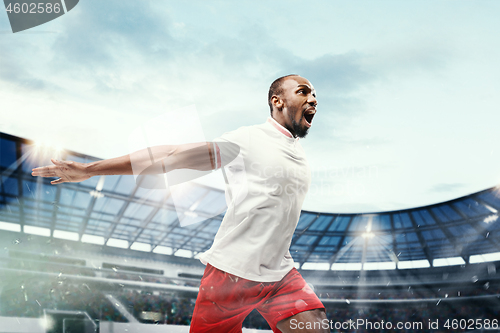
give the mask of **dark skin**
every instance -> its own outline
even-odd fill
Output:
[[[299,76],[291,76],[286,78],[282,85],[283,92],[279,95],[272,96],[271,100],[273,108],[272,117],[279,123],[286,128],[296,137],[305,137],[312,124],[312,120],[316,112],[317,103],[315,90],[311,83],[306,79]]]
[[[133,163],[136,171],[142,171],[151,165],[151,155],[157,164],[163,162],[166,171],[178,169],[193,169],[202,171],[211,170],[214,168],[212,145],[209,143],[200,142],[180,145],[171,145],[156,146],[119,157],[99,161],[90,163],[81,163],[70,161],[59,161],[55,159],[51,159],[53,165],[35,168],[32,171],[32,176],[49,177],[59,178],[50,182],[55,185],[67,182],[80,182],[94,176],[111,175],[134,175]],[[162,173],[163,168],[159,165],[157,168],[153,168],[152,173]]]
[[[272,96],[271,100],[273,108],[272,117],[280,124],[291,132],[294,137],[304,137],[312,124],[312,119],[316,112],[317,101],[316,98],[316,92],[312,84],[306,79],[299,76],[292,76],[285,79],[282,85],[283,92],[279,95]],[[324,323],[327,319],[324,309],[316,309],[305,311],[280,321],[276,326],[284,333],[326,333],[330,330],[322,328],[323,325],[316,324],[316,329],[314,329],[314,323]],[[313,328],[307,330],[307,324]]]
[[[166,171],[183,168],[187,168],[199,170],[213,170],[213,152],[211,143],[196,143],[176,146],[162,146],[150,147],[150,151],[140,151],[127,155],[119,157],[86,164],[68,161],[59,161],[52,159],[53,165],[46,166],[33,169],[32,174],[34,176],[58,178],[50,183],[59,184],[67,182],[81,182],[93,176],[106,175],[133,175],[132,161],[137,165],[145,165],[141,169],[151,164],[150,155],[151,153],[155,161],[163,161]],[[283,91],[280,95],[271,97],[273,109],[273,118],[280,124],[287,129],[296,137],[305,137],[315,115],[317,102],[315,89],[308,80],[299,76],[293,76],[285,79],[282,86]],[[276,326],[284,333],[303,333],[307,332],[326,333],[330,330],[318,329],[309,330],[305,328],[307,324],[314,327],[313,323],[322,323],[327,319],[323,308],[302,312],[279,322]]]
[[[277,328],[284,333],[329,333],[331,330],[321,327],[327,322],[327,318],[324,309],[313,309],[315,310],[305,311],[297,314],[291,317],[285,319],[281,321],[277,324]],[[317,323],[315,328],[314,323]]]
[[[283,83],[283,93],[278,96],[274,95],[271,99],[273,107],[273,118],[279,123],[286,128],[295,136],[304,137],[311,125],[316,109],[317,102],[315,89],[308,80],[299,76],[293,76],[286,79]],[[132,167],[132,159],[136,166],[142,164],[146,166],[150,164],[150,154],[146,151],[139,151],[128,155],[86,164],[69,161],[60,161],[52,159],[53,165],[46,166],[33,169],[32,176],[52,177],[59,178],[50,182],[54,185],[69,182],[80,182],[94,176],[107,175],[131,175],[135,173]],[[155,161],[163,160],[167,170],[186,168],[200,170],[213,170],[213,160],[209,157],[213,156],[212,145],[208,143],[196,143],[174,146],[156,146],[150,148]],[[306,121],[310,117],[310,122]]]

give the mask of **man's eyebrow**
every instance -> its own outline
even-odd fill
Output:
[[[305,88],[310,91],[312,91],[311,87],[308,86],[310,85],[304,84],[299,84],[297,87],[297,91],[301,90],[299,89],[303,89]]]
[[[300,84],[296,87],[301,89],[306,88],[310,91],[311,91],[313,96],[316,97],[316,91],[312,89],[311,88],[309,85],[304,84]]]

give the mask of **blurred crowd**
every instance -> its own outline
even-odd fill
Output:
[[[65,277],[62,273],[58,276],[28,275],[21,272],[0,275],[2,289],[0,293],[0,316],[31,317],[42,317],[44,309],[61,310],[86,311],[94,321],[104,321],[127,322],[125,316],[109,301],[106,295],[113,295],[138,320],[143,323],[189,325],[195,304],[195,298],[193,294],[162,290],[148,291],[118,283],[110,283],[101,281],[89,282]],[[445,331],[442,326],[447,320],[496,319],[500,318],[500,281],[472,281],[466,284],[433,285],[370,287],[357,288],[352,286],[332,287],[326,290],[324,286],[317,292],[319,297],[324,299],[328,318],[334,322],[356,321],[360,319],[373,322],[421,322],[428,325],[429,321],[439,320],[441,327],[441,331]],[[108,279],[127,279],[171,285],[197,285],[187,280],[147,276],[117,272],[109,272]],[[254,311],[244,320],[244,327],[258,329],[270,329],[258,311]],[[358,328],[356,332],[393,332],[396,330],[387,330]],[[393,302],[380,304],[379,300],[405,300],[404,303]],[[436,332],[425,325],[419,332]],[[350,302],[357,299],[370,300],[362,303]],[[464,332],[471,330],[457,328],[451,331]],[[415,329],[403,330],[397,332],[409,332]],[[327,300],[344,300],[333,303]],[[407,300],[418,300],[411,303]]]
[[[199,281],[188,281],[185,279],[178,279],[169,277],[161,276],[155,276],[143,274],[123,272],[124,271],[118,271],[116,272],[107,272],[103,274],[103,277],[111,279],[117,279],[135,281],[139,281],[153,283],[173,285],[191,286],[198,287],[199,285]]]
[[[97,290],[94,290],[84,283],[76,283],[61,279],[59,280],[46,280],[33,277],[29,278],[24,278],[20,277],[20,279],[12,280],[4,286],[0,295],[0,316],[35,317],[42,317],[44,309],[57,310],[85,311],[94,319],[121,322],[127,321],[105,297],[103,293]]]
[[[485,323],[485,320],[489,320],[490,324],[495,320],[497,321],[496,327],[500,329],[500,310],[498,302],[495,307],[487,304],[479,304],[474,302],[469,304],[452,304],[448,303],[424,304],[419,304],[389,307],[373,306],[348,306],[344,307],[332,306],[327,306],[326,310],[328,319],[334,323],[329,325],[333,327],[332,332],[346,331],[363,333],[370,332],[466,332],[474,331],[477,327],[473,327],[478,323]],[[363,324],[356,326],[356,330],[335,330],[335,323],[343,323],[351,321]],[[385,329],[377,328],[376,323],[381,323],[383,320]],[[394,329],[398,323],[402,323],[401,329]],[[391,324],[394,328],[388,329],[387,323]],[[372,322],[371,326],[366,322]],[[432,323],[438,325],[431,326]]]
[[[500,294],[500,282],[482,282],[472,283],[468,285],[460,284],[452,284],[440,287],[433,285],[402,286],[380,287],[347,287],[333,288],[329,291],[322,290],[317,293],[320,298],[331,299],[351,300],[358,299],[374,300],[423,299],[442,299],[456,297],[485,296],[490,295],[496,295]]]
[[[119,299],[139,321],[146,323],[155,322],[153,323],[184,325],[189,325],[194,307],[195,299],[184,297],[178,297],[174,294],[170,293],[162,293],[154,294],[149,292],[134,290],[127,290],[115,295]],[[142,312],[147,312],[159,314],[160,320],[156,320],[146,319],[141,316]]]

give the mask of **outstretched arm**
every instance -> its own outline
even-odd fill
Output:
[[[191,169],[203,171],[215,169],[214,158],[213,143],[203,142],[179,145],[166,145],[150,147],[124,156],[99,161],[90,163],[80,163],[72,161],[59,161],[51,158],[53,165],[35,168],[31,171],[33,176],[50,177],[58,177],[58,179],[51,181],[51,184],[58,184],[68,182],[81,182],[93,176],[104,175],[110,175],[155,174],[164,173],[176,169]]]

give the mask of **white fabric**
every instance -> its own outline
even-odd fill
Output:
[[[262,282],[280,281],[293,267],[293,260],[289,252],[290,243],[299,218],[301,209],[310,181],[310,171],[303,149],[297,139],[291,137],[288,131],[272,119],[263,124],[246,127],[227,133],[215,140],[218,144],[223,165],[227,163],[227,156],[234,156],[234,145],[227,145],[228,141],[239,146],[239,155],[223,168],[228,183],[226,189],[227,211],[211,248],[200,256],[201,261],[231,274],[250,280]]]

